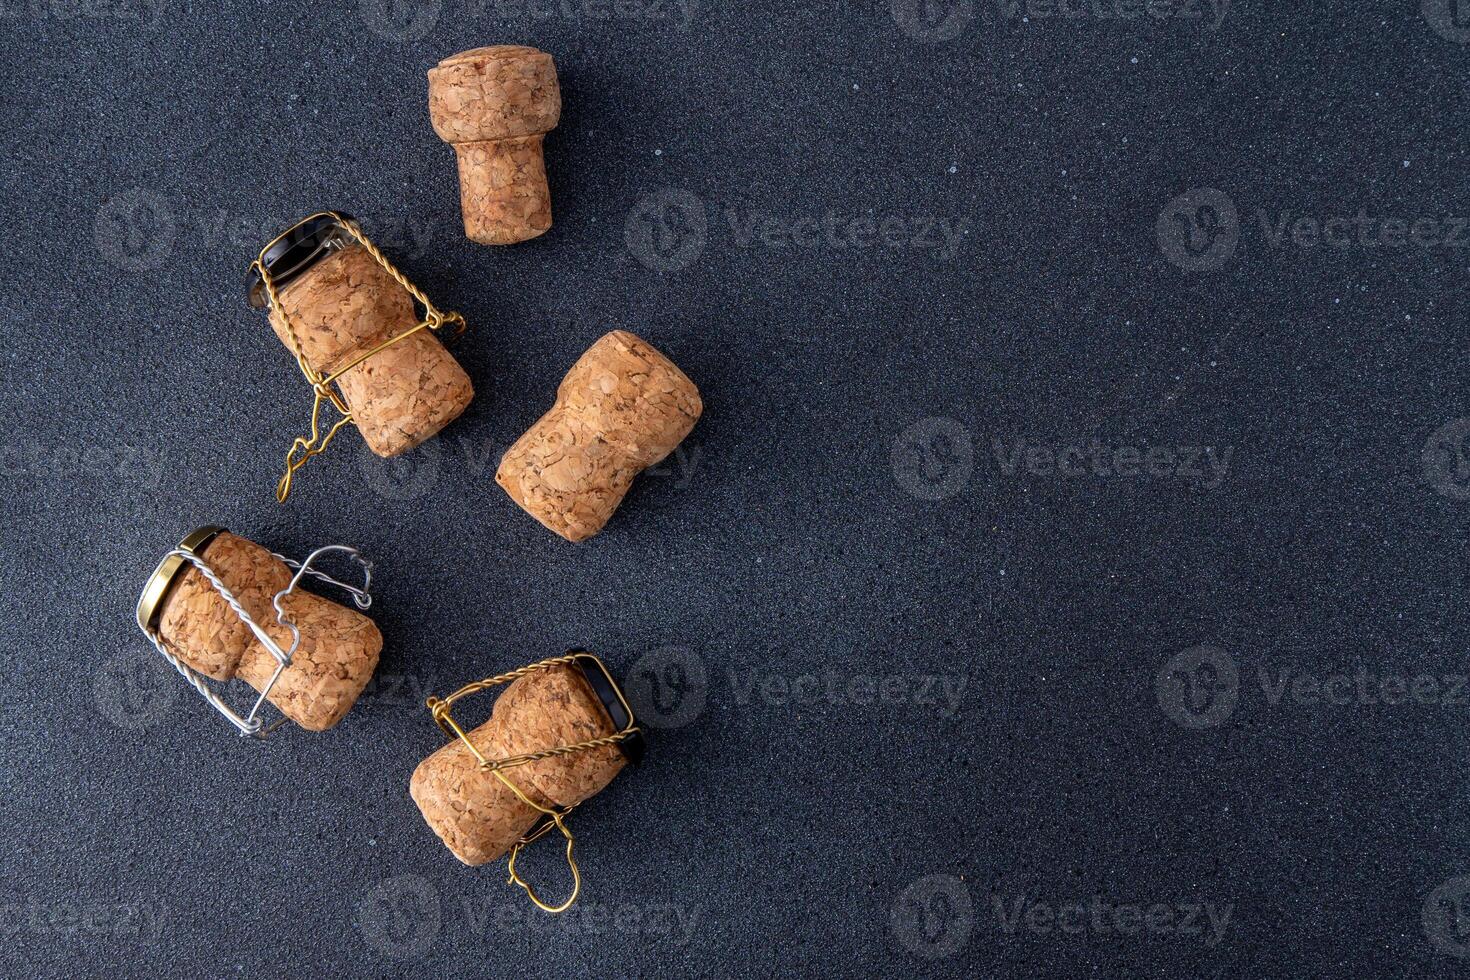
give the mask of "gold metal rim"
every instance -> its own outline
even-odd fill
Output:
[[[184,559],[175,554],[169,554],[159,564],[146,584],[139,601],[136,612],[138,624],[146,634],[155,630],[166,599],[176,580],[187,564]],[[183,550],[199,555],[216,536],[227,529],[221,527],[209,525],[197,528],[182,539],[176,550]]]

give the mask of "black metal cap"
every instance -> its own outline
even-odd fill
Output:
[[[611,718],[615,731],[620,731],[629,725],[631,718],[621,695],[613,685],[609,677],[594,659],[578,657],[576,662],[583,675]],[[641,729],[635,729],[632,734],[617,743],[628,764],[636,766],[641,762],[646,750],[646,743]],[[573,654],[584,653],[588,651],[578,649],[569,651]]]
[[[339,212],[335,214],[318,214],[299,222],[274,240],[264,251],[263,262],[277,288],[284,286],[326,255],[336,245],[351,240],[351,236],[338,219],[338,215],[350,221],[351,215]],[[249,277],[248,296],[250,305],[257,309],[265,309],[269,302],[259,270],[252,264]]]

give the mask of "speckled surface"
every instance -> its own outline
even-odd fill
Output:
[[[1445,3],[1235,4],[1163,19],[1164,7],[985,3],[655,4],[655,0],[244,6],[16,3],[0,8],[5,193],[0,198],[4,522],[0,568],[0,974],[195,977],[499,975],[1166,976],[1459,975],[1470,955],[1470,818],[1467,814],[1467,629],[1466,134],[1470,31]],[[532,912],[498,867],[464,869],[423,824],[406,789],[414,766],[442,742],[422,698],[579,644],[602,654],[653,728],[649,758],[575,813],[584,904],[556,921]],[[378,560],[373,617],[386,639],[378,677],[340,726],[242,743],[148,648],[130,618],[143,579],[179,535],[209,521],[296,556],[328,541],[356,544]],[[282,455],[308,419],[309,391],[243,288],[254,251],[285,224],[327,206],[351,211],[408,275],[471,328],[455,347],[478,397],[440,436],[394,462],[376,459],[352,432],[300,474],[288,507],[272,499]],[[642,335],[699,382],[706,413],[678,454],[639,479],[603,534],[574,547],[524,517],[492,480],[499,456],[543,411],[568,363],[611,328]],[[463,239],[455,161],[427,120],[425,71],[450,53],[502,41],[534,45],[556,57],[565,109],[547,144],[556,225],[536,241],[490,250]],[[555,894],[559,859],[551,847],[522,867]]]

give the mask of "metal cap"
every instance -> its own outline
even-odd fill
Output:
[[[632,720],[631,711],[623,695],[599,659],[582,649],[574,649],[567,652],[577,656],[576,662],[583,675],[611,718],[615,731],[620,731],[628,727]],[[629,764],[636,766],[641,762],[646,750],[646,745],[641,728],[635,728],[631,734],[616,744]]]
[[[282,288],[333,250],[354,240],[338,218],[353,220],[351,215],[338,212],[317,214],[298,222],[271,242],[262,252],[261,260],[276,287]],[[259,269],[252,265],[248,285],[248,300],[253,309],[266,309],[269,301]]]
[[[158,565],[149,579],[140,597],[136,610],[138,626],[146,633],[151,633],[155,630],[169,592],[180,574],[189,563],[176,554],[170,553]],[[202,557],[202,553],[211,541],[227,529],[217,526],[203,526],[189,533],[174,550],[185,550]]]

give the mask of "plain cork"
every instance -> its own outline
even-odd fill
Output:
[[[278,293],[310,367],[321,375],[329,375],[373,347],[414,327],[419,321],[412,297],[360,244],[353,243],[321,259]],[[348,371],[336,382],[368,447],[380,457],[393,457],[431,438],[462,413],[475,394],[470,379],[458,362],[428,330],[422,330],[376,353]],[[272,305],[269,319],[277,337],[295,352],[279,309]]]
[[[300,629],[301,642],[267,699],[296,724],[313,732],[330,728],[346,715],[373,675],[382,647],[382,637],[371,618],[299,588],[282,602],[289,618]],[[195,670],[217,681],[240,679],[262,691],[277,667],[277,661],[201,573],[190,564],[173,586],[161,610],[157,632],[166,649]],[[278,622],[272,599],[290,583],[293,571],[264,547],[228,532],[220,532],[200,556],[251,617],[283,651],[290,651],[291,632]]]
[[[542,235],[552,226],[551,204],[542,143],[544,134],[558,125],[562,101],[553,57],[530,46],[500,45],[472,49],[445,59],[428,72],[430,120],[439,137],[453,145],[457,155],[465,233],[471,240],[484,244],[512,244]]]
[[[411,777],[410,793],[429,826],[460,861],[474,867],[502,857],[543,815],[525,803],[492,772],[481,770],[478,761],[461,740],[455,739],[422,761]],[[496,701],[488,721],[468,732],[468,739],[487,760],[494,760],[612,735],[614,724],[581,673],[574,666],[560,665],[525,674],[510,684]],[[611,744],[502,770],[504,775],[540,806],[562,808],[576,805],[604,789],[627,763],[619,748]]]
[[[505,454],[496,473],[497,482],[519,506],[553,532],[571,541],[583,541],[601,531],[623,499],[637,474],[668,456],[690,432],[703,411],[697,386],[670,360],[641,338],[620,329],[604,335],[576,362],[560,384],[554,405]]]

